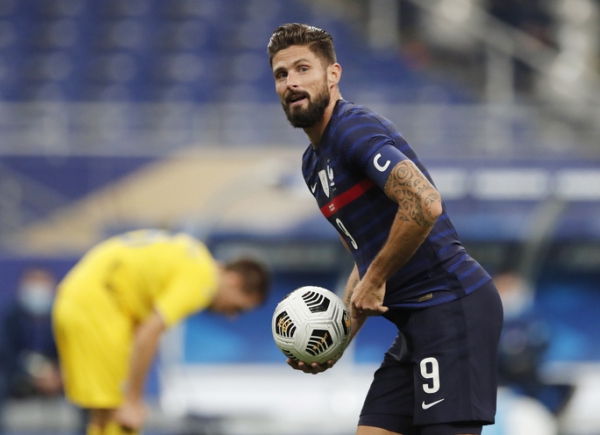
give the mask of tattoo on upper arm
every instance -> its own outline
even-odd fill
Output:
[[[414,222],[420,226],[425,227],[431,227],[435,222],[436,218],[434,208],[441,200],[439,193],[412,161],[408,160],[404,160],[396,165],[392,170],[384,187],[385,194],[399,204],[399,208],[397,216],[401,221]]]

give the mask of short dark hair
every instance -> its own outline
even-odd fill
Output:
[[[268,44],[267,49],[271,66],[275,54],[281,50],[288,48],[295,45],[308,45],[309,50],[315,54],[327,66],[337,62],[332,35],[324,30],[314,26],[297,23],[287,23],[276,28],[273,32]]]
[[[265,300],[270,286],[270,273],[268,269],[264,264],[257,260],[252,258],[241,258],[225,263],[224,266],[224,270],[235,272],[241,275],[244,283],[243,288],[244,292],[257,294],[261,300]]]

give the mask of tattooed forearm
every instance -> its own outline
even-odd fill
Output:
[[[355,287],[353,287],[348,291],[344,300],[344,304],[348,307],[352,298],[353,292],[354,291],[353,288]]]
[[[439,213],[441,201],[440,195],[435,188],[414,164],[414,163],[408,160],[404,160],[396,165],[390,174],[384,188],[385,194],[399,204],[399,208],[397,216],[401,221],[414,222],[422,227],[431,227],[435,222]]]
[[[344,303],[348,306],[350,303],[354,290],[360,281],[357,277],[348,282],[348,288],[347,286],[346,296],[344,299]]]

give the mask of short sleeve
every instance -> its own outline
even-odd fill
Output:
[[[394,139],[384,125],[377,119],[371,116],[362,114],[351,117],[353,126],[340,135],[340,150],[350,168],[356,173],[361,173],[373,180],[380,188],[384,187],[390,172],[397,163],[408,158],[399,149],[399,145],[405,145],[395,143]]]
[[[368,177],[374,181],[379,187],[383,189],[389,177],[390,173],[397,164],[402,161],[408,158],[396,148],[390,145],[383,145],[374,151],[364,164],[364,171]]]
[[[216,293],[218,282],[218,278],[217,267],[212,258],[199,261],[190,261],[180,267],[161,293],[155,301],[155,308],[161,316],[166,326],[170,326],[197,312],[202,310],[209,306]]]

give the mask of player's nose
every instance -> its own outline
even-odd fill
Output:
[[[297,88],[299,85],[299,79],[297,75],[293,73],[289,72],[286,78],[288,88],[293,89]]]

